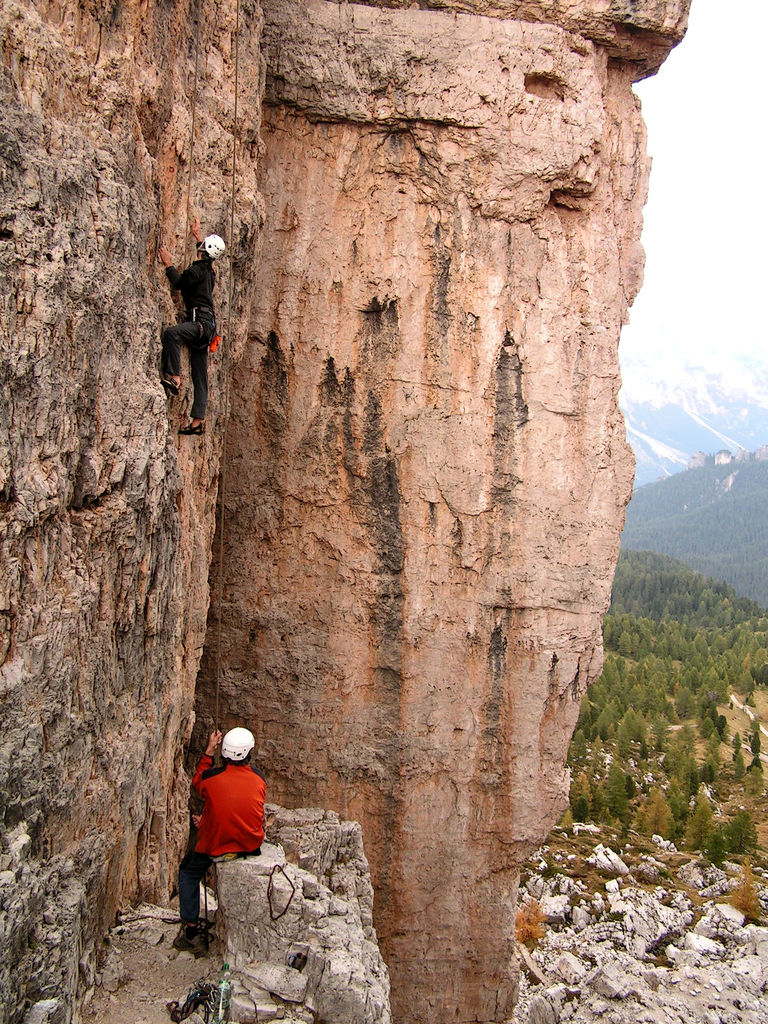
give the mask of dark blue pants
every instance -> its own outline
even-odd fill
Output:
[[[185,924],[197,924],[200,914],[199,885],[213,861],[207,854],[199,853],[193,849],[186,854],[179,867],[178,886],[180,918]]]
[[[206,327],[201,322],[185,322],[166,329],[163,334],[162,345],[162,370],[164,374],[179,376],[181,368],[180,348],[183,343],[189,348],[191,376],[194,390],[194,399],[190,415],[194,419],[205,419],[208,395],[208,375],[207,370],[208,348],[201,340],[201,335],[206,336]]]

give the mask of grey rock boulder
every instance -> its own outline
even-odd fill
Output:
[[[335,815],[307,810],[281,813],[280,821],[287,834],[287,845],[294,863],[289,863],[284,847],[265,842],[261,856],[221,862],[216,866],[222,932],[228,959],[255,1004],[259,1019],[269,1019],[270,1006],[276,1006],[286,1015],[315,1017],[329,1024],[387,1024],[391,1020],[388,971],[380,955],[372,925],[372,890],[359,836]],[[299,867],[297,863],[313,865],[318,875]],[[301,970],[289,964],[299,952]],[[281,827],[269,830],[271,839],[281,835]],[[259,1012],[266,998],[265,1014]]]
[[[23,1020],[23,1024],[63,1024],[67,1020],[65,1008],[60,999],[47,999],[35,1003],[26,1013]]]
[[[562,981],[569,985],[576,985],[580,983],[587,973],[587,969],[578,958],[569,952],[564,952],[555,964],[555,971]]]
[[[629,874],[629,869],[622,859],[611,849],[602,844],[598,844],[588,859],[588,863],[592,865],[599,871],[623,876]]]

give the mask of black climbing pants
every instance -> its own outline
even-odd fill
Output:
[[[180,916],[183,923],[189,924],[196,924],[200,913],[199,900],[199,885],[213,861],[208,855],[198,852],[193,849],[188,852],[180,864],[178,878],[178,885]]]
[[[205,419],[208,395],[208,374],[207,369],[208,351],[206,326],[200,322],[185,322],[168,328],[164,331],[162,343],[162,373],[174,376],[180,376],[181,364],[180,348],[183,343],[189,348],[191,376],[194,390],[194,398],[190,415],[192,419]]]

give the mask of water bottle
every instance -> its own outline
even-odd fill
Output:
[[[225,963],[214,997],[215,1000],[211,1024],[227,1024],[229,1016],[229,1010],[231,990],[231,974],[228,963]]]

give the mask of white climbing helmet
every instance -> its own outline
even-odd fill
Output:
[[[226,758],[233,761],[241,761],[245,759],[254,747],[255,742],[253,734],[245,728],[238,727],[229,731],[224,737],[222,742],[221,751],[222,757]]]
[[[211,260],[215,260],[225,253],[226,246],[222,238],[215,234],[206,236],[199,246],[208,256]]]

